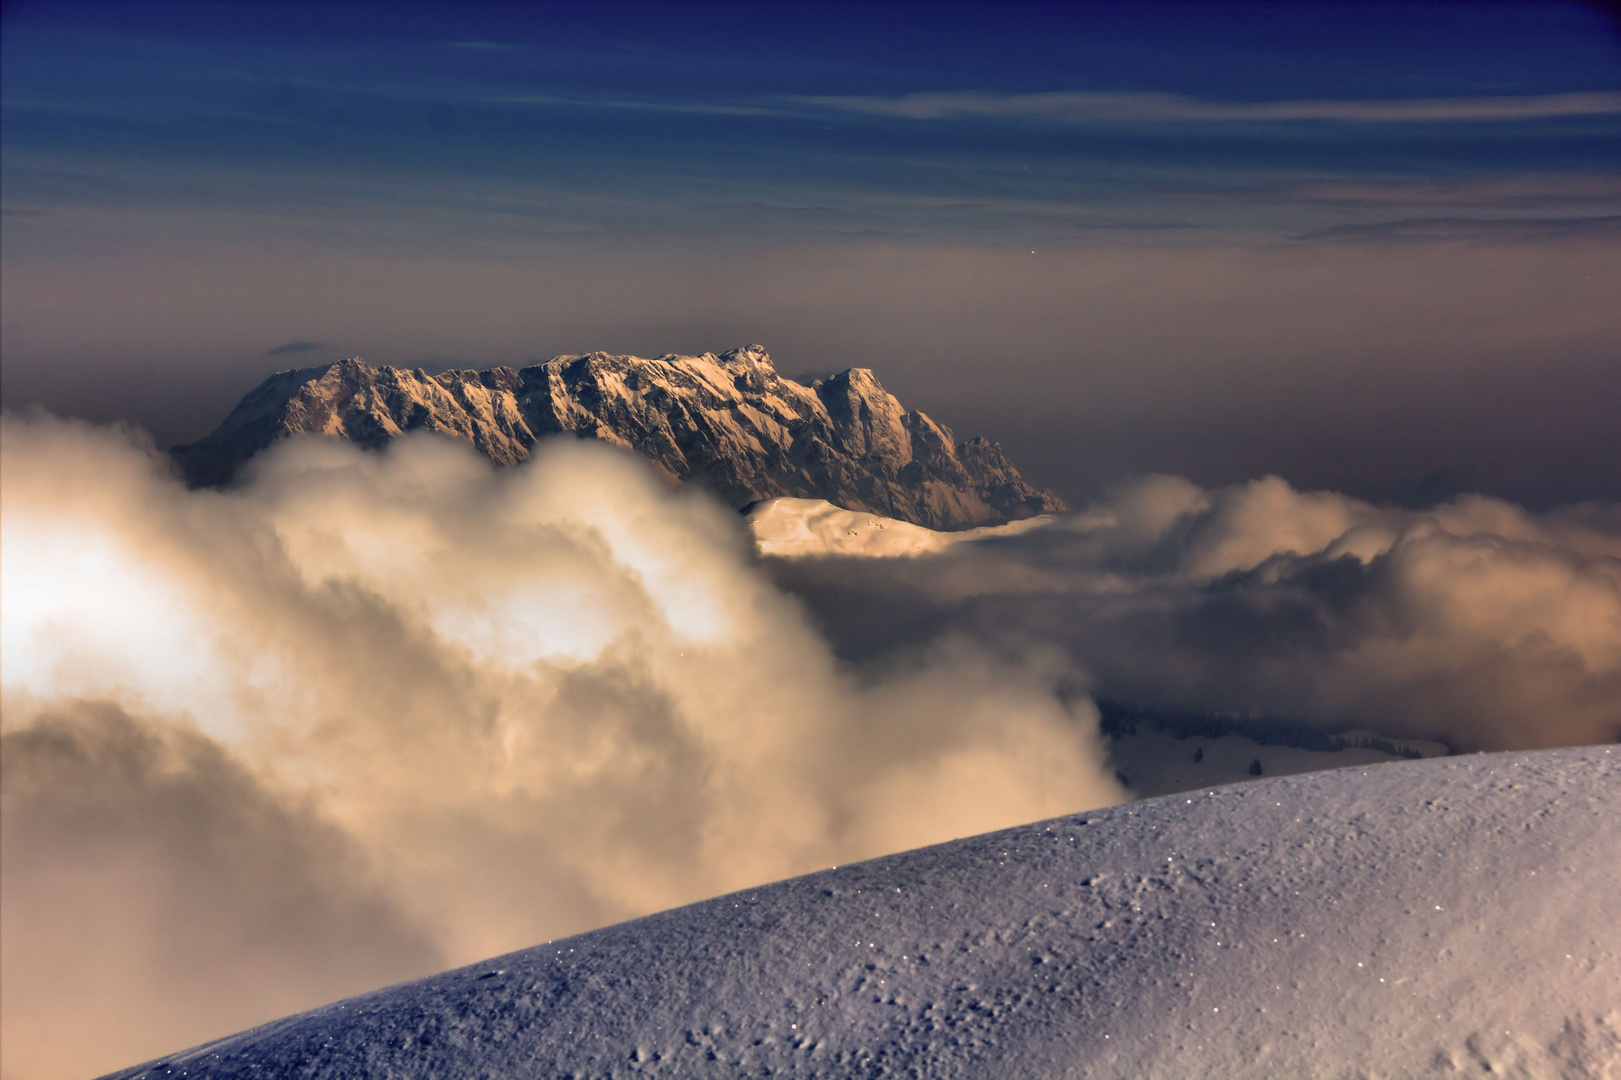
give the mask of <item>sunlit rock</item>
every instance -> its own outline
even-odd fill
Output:
[[[1012,521],[1064,509],[1056,495],[1027,483],[996,444],[979,437],[965,441],[917,410],[906,411],[868,369],[852,369],[805,384],[780,376],[763,347],[751,345],[721,353],[648,359],[602,353],[560,357],[529,368],[429,372],[370,365],[359,358],[276,374],[250,393],[211,435],[173,451],[193,485],[227,483],[254,453],[291,434],[318,433],[378,448],[406,431],[433,430],[470,443],[498,465],[522,462],[542,437],[566,433],[610,442],[642,453],[672,478],[696,481],[738,507],[780,496],[823,500],[847,510],[872,513],[937,529],[961,529]]]

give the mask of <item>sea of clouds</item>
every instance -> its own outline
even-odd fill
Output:
[[[990,647],[950,633],[864,666],[839,661],[796,601],[769,581],[740,516],[698,492],[667,487],[639,458],[597,443],[553,442],[520,468],[497,470],[466,446],[433,436],[406,437],[382,454],[323,439],[292,440],[263,455],[232,491],[188,491],[140,433],[33,415],[4,417],[0,465],[0,686],[4,692],[0,995],[5,1077],[79,1076],[127,1064],[330,999],[684,902],[834,864],[1120,801],[1089,701],[1056,692],[1081,676],[1059,646]]]
[[[4,705],[0,881],[0,1005],[6,1077],[85,1076],[331,999],[658,909],[817,868],[1120,801],[1089,693],[1152,708],[1238,711],[1445,740],[1462,751],[1576,745],[1621,739],[1621,506],[1588,504],[1536,515],[1497,500],[1466,496],[1422,512],[1382,507],[1268,478],[1210,491],[1174,477],[1136,478],[1075,515],[903,547],[911,558],[836,553],[760,558],[743,518],[696,490],[668,487],[637,457],[595,442],[554,441],[523,466],[499,471],[463,444],[418,434],[379,454],[321,438],[289,440],[260,457],[230,491],[190,491],[139,432],[29,415],[0,420],[0,682]]]
[[[808,603],[840,655],[868,659],[948,633],[989,644],[1035,640],[1059,648],[1087,673],[1091,693],[1150,708],[1263,716],[1441,740],[1462,751],[1529,749],[1621,741],[1621,505],[1588,503],[1536,515],[1499,500],[1467,495],[1423,511],[1374,506],[1333,492],[1298,492],[1277,476],[1208,491],[1178,477],[1154,476],[1126,481],[1093,507],[1036,526],[959,539],[918,558],[843,557],[831,542],[824,556],[770,559],[773,577]]]

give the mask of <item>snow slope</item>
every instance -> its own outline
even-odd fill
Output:
[[[655,1076],[1194,1077],[1621,1076],[1621,748],[1601,747],[1523,754],[1452,757],[1252,782],[1043,822],[832,870],[693,905],[356,998],[227,1038],[119,1076],[429,1077]]]
[[[770,557],[831,556],[904,557],[939,552],[963,541],[1018,534],[1051,522],[1047,515],[1026,518],[1001,525],[950,531],[933,530],[913,523],[870,513],[847,510],[824,500],[782,497],[760,502],[748,509],[747,520],[759,553]]]

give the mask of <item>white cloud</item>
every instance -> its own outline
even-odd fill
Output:
[[[1498,500],[1469,496],[1420,512],[1375,506],[1331,492],[1298,492],[1276,476],[1208,492],[1178,477],[1152,477],[1121,486],[1104,502],[1017,535],[964,540],[936,554],[889,561],[881,572],[860,558],[784,561],[776,573],[817,610],[845,655],[867,655],[892,643],[957,632],[996,641],[1015,631],[1064,646],[1098,693],[1144,705],[1179,709],[1252,711],[1415,736],[1440,737],[1463,749],[1520,749],[1607,742],[1621,738],[1621,535],[1614,507],[1590,506],[1537,516]]]
[[[41,1076],[96,1072],[441,963],[460,962],[797,872],[1112,802],[1124,797],[1104,766],[1090,703],[1064,704],[1053,690],[1078,676],[1051,647],[991,651],[947,638],[860,679],[839,665],[796,605],[760,574],[739,516],[691,491],[668,489],[639,459],[602,445],[562,440],[522,467],[500,472],[466,448],[434,437],[407,438],[382,455],[319,439],[288,442],[261,458],[241,489],[189,493],[156,455],[118,431],[9,415],[4,421],[0,667],[5,705],[5,1070]],[[171,986],[163,965],[197,924],[209,938],[182,985]],[[115,1000],[120,1020],[98,1041],[74,1036]],[[319,945],[322,964],[264,964],[277,950],[294,959]],[[174,892],[211,896],[204,920]],[[265,982],[247,989],[231,972],[263,970]],[[349,932],[374,912],[374,932]]]
[[[1322,100],[1246,102],[1209,101],[1175,94],[1128,92],[1057,92],[1010,94],[979,91],[918,92],[899,96],[810,96],[793,99],[804,104],[853,113],[916,120],[1028,117],[1075,123],[1250,122],[1323,121],[1358,123],[1423,123],[1528,120],[1621,113],[1621,93],[1599,91],[1545,95],[1457,98]]]

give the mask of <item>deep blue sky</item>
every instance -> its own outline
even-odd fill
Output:
[[[1597,6],[1549,4],[712,5],[76,5],[8,0],[2,17],[5,402],[139,421],[164,442],[196,436],[272,369],[356,351],[376,361],[483,366],[600,347],[657,354],[763,341],[790,371],[872,365],[895,391],[960,429],[998,437],[1043,480],[1081,498],[1120,473],[1164,469],[1213,483],[1276,470],[1298,482],[1390,496],[1428,475],[1534,502],[1621,494],[1620,447],[1593,402],[1621,389],[1615,295],[1621,224],[1621,45],[1615,17]]]

